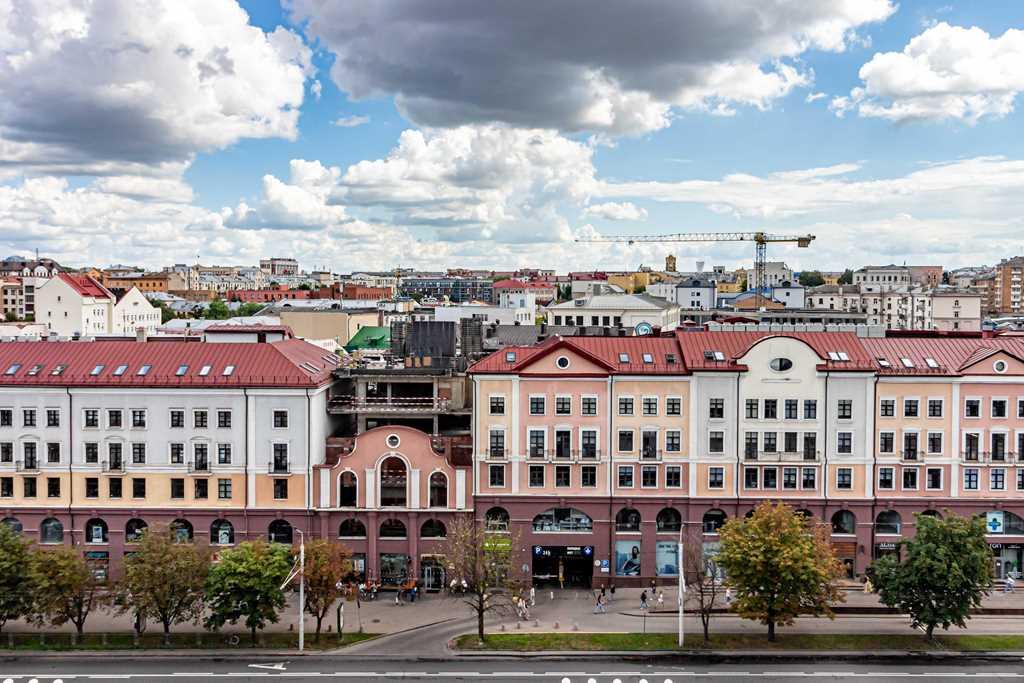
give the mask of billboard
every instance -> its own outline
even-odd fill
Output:
[[[678,576],[679,572],[678,561],[678,543],[670,541],[658,541],[656,544],[656,551],[655,555],[657,576]]]
[[[640,576],[641,572],[641,560],[640,556],[641,548],[641,542],[638,540],[620,540],[615,542],[615,559],[616,575],[621,576]]]

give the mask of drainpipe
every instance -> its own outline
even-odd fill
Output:
[[[312,410],[312,396],[309,389],[306,389],[307,405],[307,443],[306,482],[305,487],[306,491],[305,520],[305,533],[309,534],[310,520],[312,515],[311,511],[314,506],[312,484],[312,438],[313,432],[312,425],[313,421]]]
[[[822,495],[826,511],[829,499],[828,492],[828,447],[829,439],[828,435],[829,413],[829,382],[831,375],[830,371],[826,371],[825,376],[824,405],[824,437],[822,447]]]
[[[737,467],[734,475],[733,490],[733,494],[735,503],[734,508],[734,517],[739,517],[740,502],[739,493],[739,478],[743,475],[741,442],[740,435],[740,375],[738,371],[735,376],[735,384],[736,388],[735,395],[735,427],[734,431],[736,444],[735,449],[736,449]]]
[[[614,582],[615,573],[614,538],[613,497],[613,487],[615,476],[612,453],[613,439],[613,425],[614,415],[613,411],[614,395],[614,376],[609,376],[608,385],[607,402],[608,424],[607,434],[608,452],[608,486],[607,490],[608,502],[608,544],[609,574],[608,581],[610,587]]]
[[[243,436],[245,446],[244,451],[245,455],[244,460],[243,489],[244,493],[243,506],[243,513],[244,539],[249,540],[249,525],[248,515],[249,505],[248,488],[249,460],[249,441],[248,437],[249,425],[249,408],[247,388],[243,387],[244,416],[244,432]]]
[[[69,473],[68,492],[68,511],[69,523],[71,534],[71,545],[75,546],[73,506],[73,478],[72,463],[74,450],[73,447],[73,400],[70,388],[64,387],[68,397],[68,405],[69,409],[68,414],[68,469]]]

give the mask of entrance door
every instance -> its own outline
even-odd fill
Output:
[[[423,559],[421,567],[421,578],[424,589],[430,591],[437,591],[442,590],[445,584],[445,574],[444,569],[431,559]]]

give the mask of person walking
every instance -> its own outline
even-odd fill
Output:
[[[601,613],[602,609],[602,598],[599,593],[596,598],[593,613],[596,614]]]
[[[1004,593],[1015,593],[1015,580],[1011,575],[1007,574],[1005,581],[1004,588]]]
[[[640,609],[645,612],[648,608],[648,598],[647,591],[643,590],[640,597]]]
[[[531,608],[536,606],[536,588],[533,586],[531,586],[529,594],[530,604]]]
[[[610,587],[610,596],[609,600],[614,601],[616,590],[615,584],[613,582]]]
[[[658,592],[657,601],[657,610],[661,610],[664,606],[664,594],[663,590]]]

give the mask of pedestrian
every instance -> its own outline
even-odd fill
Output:
[[[1004,591],[1007,593],[1015,593],[1015,581],[1013,577],[1008,574],[1005,581]]]
[[[725,602],[728,607],[731,603],[733,598],[731,588],[726,588],[725,595]]]
[[[647,599],[648,601],[647,591],[643,590],[640,597],[640,609],[645,612],[648,608],[648,604]]]
[[[616,587],[614,583],[612,583],[610,587],[610,601],[614,601],[616,591]]]
[[[650,582],[650,588],[651,596],[654,596],[656,593],[656,581],[653,577]]]
[[[593,613],[596,614],[600,613],[601,609],[601,597],[599,593],[595,599],[595,603]]]
[[[536,590],[534,586],[531,586],[529,594],[530,598],[530,606],[535,608],[536,604]]]
[[[607,599],[606,590],[604,584],[602,584],[600,588],[600,594],[602,598]]]
[[[664,594],[663,590],[658,592],[657,603],[657,609],[660,610],[664,607]]]
[[[418,595],[418,586],[414,583],[410,593],[410,598],[411,597],[410,601],[414,604]]]
[[[865,594],[870,594],[874,592],[874,588],[872,583],[869,577],[865,577],[864,586],[863,590]]]

